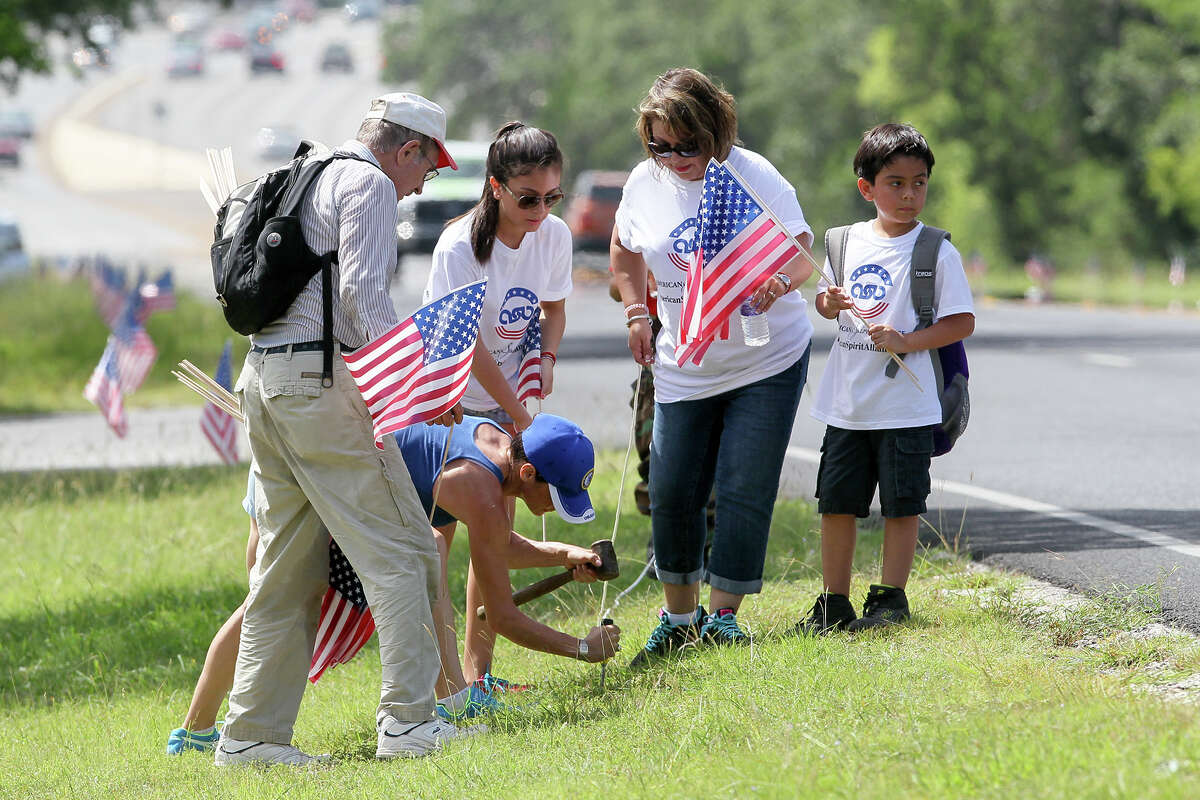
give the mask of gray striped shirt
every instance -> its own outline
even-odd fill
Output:
[[[313,252],[320,254],[338,250],[338,262],[333,265],[333,338],[350,347],[358,347],[388,331],[399,322],[389,294],[389,281],[397,262],[397,196],[394,184],[378,167],[378,161],[365,145],[352,139],[337,149],[371,161],[371,165],[352,159],[334,160],[319,176],[301,206],[300,218],[304,239]],[[323,334],[322,278],[319,270],[280,319],[250,337],[252,344],[264,347],[320,340]]]

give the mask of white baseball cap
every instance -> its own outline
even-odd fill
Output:
[[[395,92],[373,99],[369,110],[363,119],[382,119],[405,127],[433,138],[441,152],[435,168],[450,167],[457,170],[457,164],[445,148],[444,143],[446,136],[446,114],[441,106],[417,94],[405,92]]]

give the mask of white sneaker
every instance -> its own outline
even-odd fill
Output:
[[[294,746],[271,743],[222,738],[215,749],[214,763],[219,766],[243,764],[273,765],[278,764],[297,766],[315,765],[330,761],[331,757],[327,755],[319,756],[309,756]]]
[[[379,723],[378,732],[377,758],[388,759],[399,757],[415,758],[428,755],[440,749],[446,742],[487,732],[487,725],[478,725],[467,728],[459,728],[440,719],[417,722],[401,722],[388,714],[383,716]]]

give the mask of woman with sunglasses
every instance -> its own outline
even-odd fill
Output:
[[[567,225],[550,211],[563,197],[561,185],[563,157],[553,134],[514,120],[499,128],[489,148],[486,167],[488,176],[480,200],[472,210],[448,223],[434,249],[431,272],[424,293],[425,303],[481,278],[488,278],[470,379],[462,400],[465,414],[491,419],[511,435],[530,426],[533,418],[516,396],[529,326],[540,319],[540,374],[542,398],[553,390],[555,354],[565,329],[565,300],[572,290],[572,239]],[[488,673],[495,636],[488,624],[467,613],[464,655],[466,679],[472,681]],[[467,609],[483,603],[472,566],[467,576]],[[510,522],[515,508],[510,499],[507,506]]]
[[[624,305],[630,351],[638,364],[653,364],[655,401],[649,480],[653,549],[666,600],[657,626],[630,666],[637,669],[692,644],[749,644],[750,638],[736,618],[745,595],[761,591],[767,540],[785,452],[807,371],[812,327],[797,289],[811,274],[811,266],[799,255],[754,288],[749,301],[767,316],[770,334],[767,344],[748,345],[735,322],[710,345],[699,364],[676,361],[676,350],[688,271],[699,245],[699,207],[709,158],[730,164],[806,250],[813,239],[791,184],[763,157],[738,145],[734,98],[699,71],[680,67],[658,77],[638,108],[637,130],[648,157],[631,171],[617,214],[610,251],[614,280]],[[662,327],[655,342],[645,302],[647,269],[657,282],[657,308]],[[703,564],[706,501],[715,485],[716,525],[707,565]],[[700,580],[710,584],[710,615],[700,604]]]

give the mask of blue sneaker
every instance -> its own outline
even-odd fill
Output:
[[[452,722],[459,722],[506,710],[506,706],[498,701],[492,693],[476,682],[469,687],[466,704],[460,709],[454,710],[439,702],[436,707],[436,713],[441,719]]]
[[[485,674],[477,679],[476,683],[489,693],[520,693],[528,691],[535,687],[531,684],[517,684],[510,681],[493,675],[489,672],[485,672]]]
[[[696,623],[685,625],[674,625],[669,621],[666,610],[662,609],[659,615],[660,622],[652,632],[642,650],[637,653],[629,665],[630,670],[643,669],[655,661],[681,654],[686,649],[695,645],[701,631],[700,625]],[[697,611],[701,621],[706,619],[704,610],[701,606]]]
[[[736,614],[732,608],[722,608],[707,616],[704,620],[700,633],[701,640],[709,644],[726,645],[751,645],[751,637],[739,627]]]
[[[187,750],[195,750],[203,752],[212,752],[220,738],[220,732],[214,728],[207,733],[198,734],[183,728],[179,728],[170,732],[165,752],[169,755],[178,755]]]

